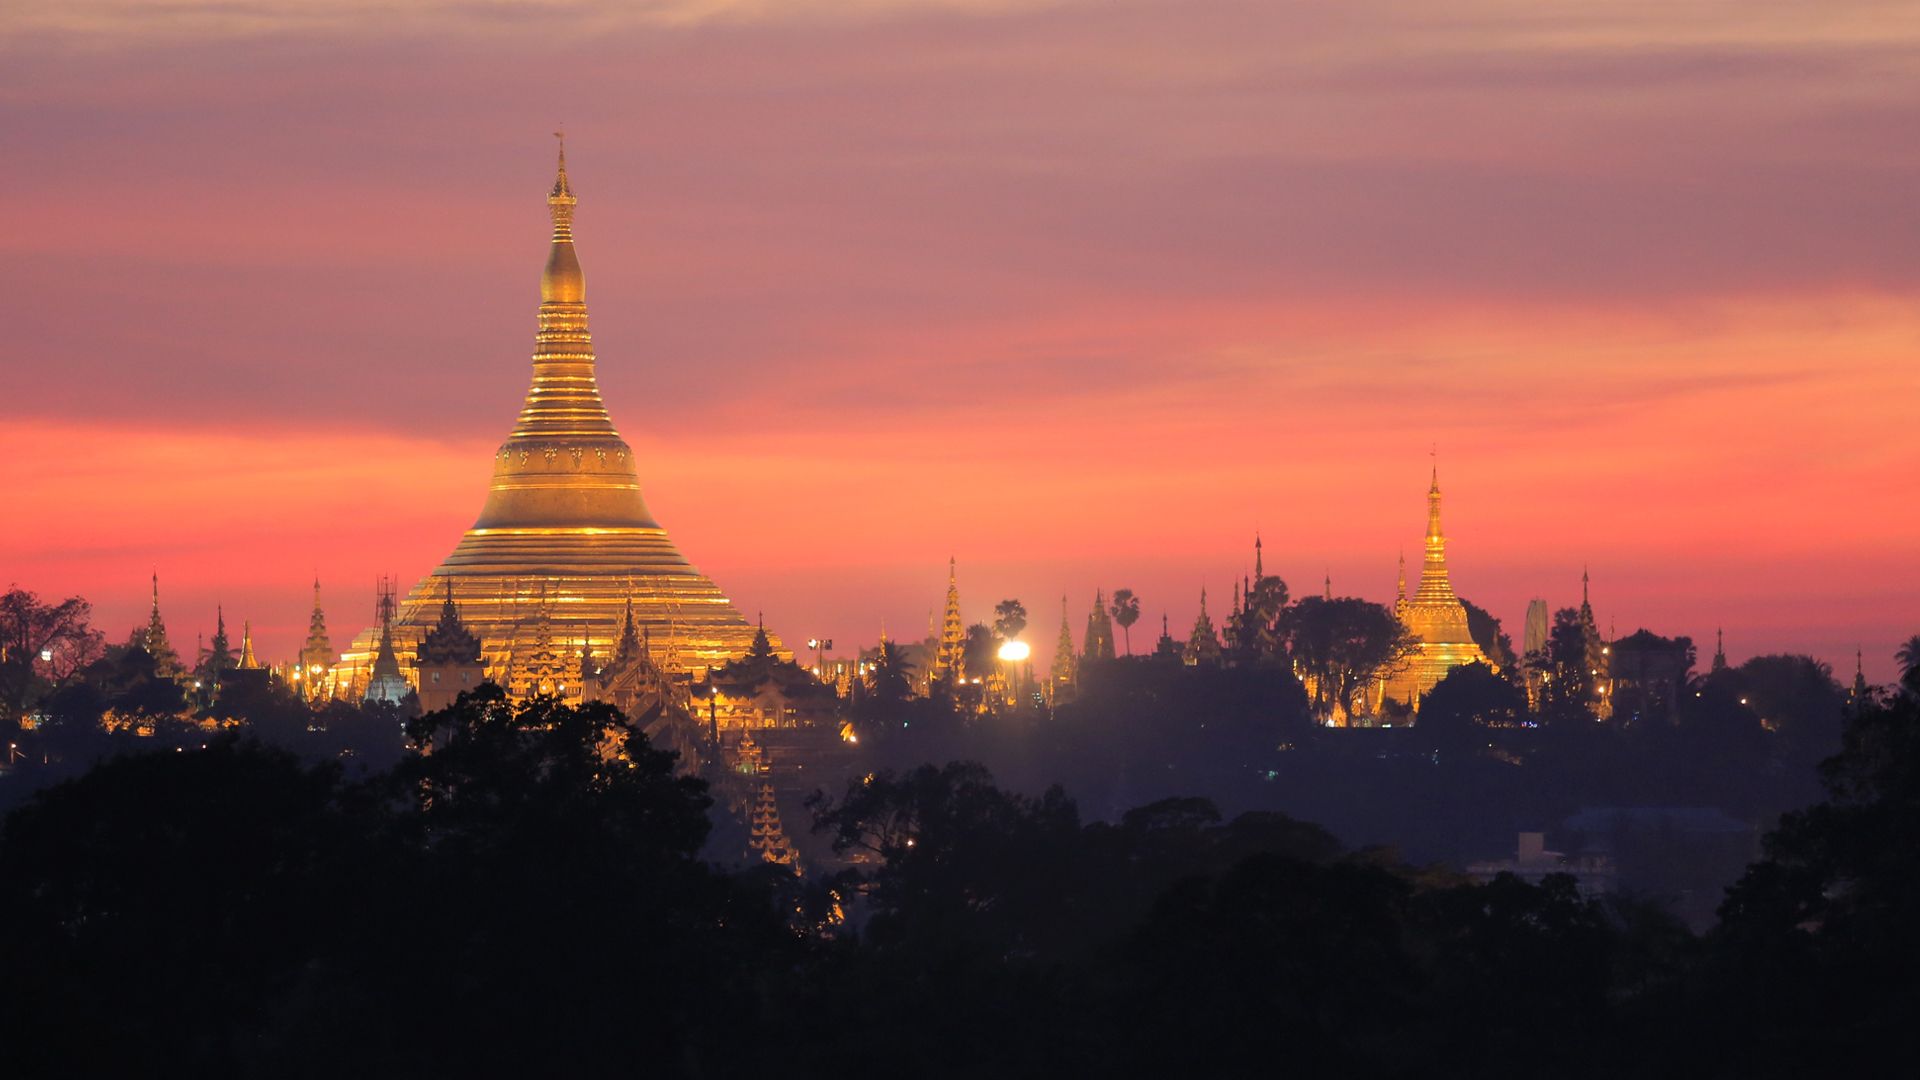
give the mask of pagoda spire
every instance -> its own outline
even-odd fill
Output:
[[[209,655],[210,666],[215,676],[233,666],[233,659],[230,648],[230,640],[225,627],[223,605],[216,605],[216,629],[212,642],[212,649]]]
[[[1428,497],[1429,509],[1423,568],[1415,600],[1424,603],[1447,603],[1455,601],[1445,557],[1445,539],[1441,521],[1442,495],[1437,482],[1437,465],[1433,472]]]
[[[313,583],[313,603],[308,636],[300,654],[300,662],[309,680],[334,667],[335,657],[328,633],[321,597],[321,584],[317,575]]]
[[[1076,670],[1076,655],[1069,614],[1069,601],[1067,595],[1062,595],[1062,619],[1049,674],[1052,685],[1056,689],[1063,685],[1073,683]]]
[[[243,638],[238,667],[245,670],[251,670],[256,669],[260,666],[254,654],[250,626],[250,620],[244,620],[243,625]]]
[[[1206,591],[1203,585],[1200,595],[1200,609],[1183,654],[1184,662],[1190,666],[1219,664],[1222,656],[1222,647],[1208,612]]]
[[[1399,555],[1398,560],[1397,601],[1402,602],[1406,601],[1406,571],[1404,551],[1402,550]]]
[[[1870,689],[1864,677],[1863,666],[1863,651],[1861,647],[1856,645],[1856,673],[1850,693],[1850,703],[1856,710],[1864,706],[1870,698]]]
[[[1083,660],[1114,660],[1114,650],[1111,619],[1107,609],[1104,589],[1097,589],[1095,602],[1089,615],[1081,652]]]
[[[552,228],[549,254],[541,275],[538,326],[532,360],[532,381],[514,429],[496,454],[490,494],[474,528],[505,530],[573,525],[607,528],[659,528],[640,495],[634,455],[615,429],[598,389],[583,275],[576,250],[574,221],[577,199],[570,185],[562,143],[554,181],[546,197]]]
[[[965,629],[960,609],[960,601],[957,586],[957,559],[950,557],[948,585],[938,647],[931,675],[933,682],[948,679],[957,682],[965,678]]]
[[[152,575],[152,597],[149,623],[141,635],[141,644],[154,660],[156,673],[166,677],[178,679],[184,675],[184,668],[176,651],[170,642],[161,613],[159,601],[157,571]]]
[[[1256,583],[1264,578],[1262,550],[1262,540],[1260,534],[1256,529],[1254,575]]]
[[[1725,670],[1728,665],[1724,649],[1723,629],[1716,626],[1716,650],[1711,662],[1711,671],[1716,673]]]
[[[633,660],[642,646],[638,633],[631,593],[626,601],[622,631],[616,647],[615,658],[616,665],[625,665]]]
[[[1323,595],[1325,600],[1331,601],[1333,598],[1331,587],[1330,568],[1325,572],[1324,583],[1324,591]]]

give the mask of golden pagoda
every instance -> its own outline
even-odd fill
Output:
[[[1422,573],[1416,592],[1410,600],[1406,595],[1403,569],[1394,614],[1421,643],[1412,658],[1385,681],[1384,696],[1418,707],[1419,699],[1455,667],[1487,660],[1471,636],[1466,609],[1453,592],[1445,557],[1445,541],[1441,525],[1441,494],[1435,468],[1428,496],[1429,516]]]
[[[596,385],[596,358],[590,340],[584,278],[575,250],[573,219],[577,202],[567,172],[563,141],[555,180],[547,197],[552,226],[551,247],[543,272],[531,385],[516,425],[494,456],[492,481],[480,515],[449,556],[403,599],[394,620],[395,632],[413,641],[434,624],[450,590],[466,627],[484,641],[488,672],[504,683],[517,655],[540,649],[540,634],[563,633],[585,650],[611,651],[617,644],[629,599],[640,626],[676,665],[706,667],[745,654],[756,632],[718,587],[683,557],[649,510],[641,493],[634,452],[614,428]],[[357,637],[345,660],[362,663],[376,651],[379,631],[376,626]]]
[[[933,683],[947,682],[956,684],[965,680],[965,647],[966,635],[957,586],[957,560],[950,557],[949,580],[938,645],[930,675]]]

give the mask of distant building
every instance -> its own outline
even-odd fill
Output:
[[[415,660],[421,708],[429,713],[454,705],[461,693],[476,689],[486,679],[482,643],[462,622],[455,602],[451,579],[447,579],[439,622],[424,635]]]
[[[1418,589],[1411,598],[1406,597],[1403,574],[1400,593],[1394,605],[1395,614],[1420,643],[1415,653],[1400,670],[1389,675],[1384,686],[1385,696],[1417,708],[1421,698],[1454,668],[1477,662],[1491,664],[1471,635],[1466,609],[1452,590],[1445,554],[1445,541],[1441,524],[1441,494],[1435,469],[1428,495],[1429,513],[1424,562]]]
[[[1538,884],[1549,875],[1564,873],[1576,877],[1581,894],[1590,898],[1614,892],[1617,880],[1617,871],[1610,856],[1599,853],[1586,853],[1572,857],[1546,848],[1544,832],[1523,832],[1518,834],[1517,851],[1512,859],[1477,861],[1468,865],[1467,874],[1482,883],[1490,882],[1501,874],[1510,874],[1531,884]]]
[[[378,645],[374,657],[371,675],[364,694],[364,701],[400,705],[411,692],[411,687],[403,671],[393,641],[393,627],[395,608],[394,587],[391,579],[382,579],[378,589],[377,612],[380,630]]]

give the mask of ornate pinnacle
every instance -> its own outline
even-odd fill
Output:
[[[567,173],[563,131],[555,131],[555,136],[559,141],[557,172],[556,179],[547,197],[553,221],[555,242],[572,242],[571,227],[573,210],[578,201],[571,189]]]

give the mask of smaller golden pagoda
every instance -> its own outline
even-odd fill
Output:
[[[1429,511],[1424,560],[1419,584],[1411,600],[1406,595],[1403,569],[1394,610],[1399,619],[1420,642],[1418,649],[1406,665],[1386,679],[1384,696],[1418,707],[1419,699],[1455,667],[1488,660],[1470,634],[1467,611],[1453,591],[1445,556],[1445,542],[1441,522],[1441,497],[1436,466],[1428,494]]]

